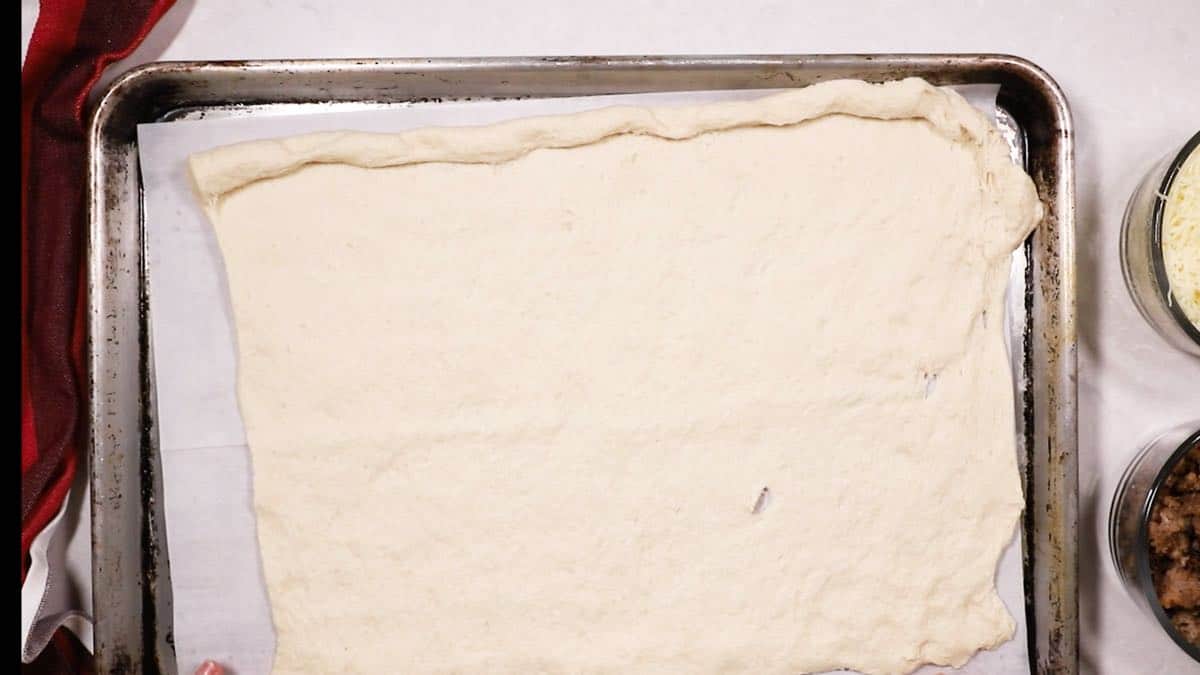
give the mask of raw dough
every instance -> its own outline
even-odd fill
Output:
[[[472,128],[425,129],[394,135],[330,133],[226,147],[190,159],[197,190],[210,212],[225,259],[239,342],[239,397],[253,459],[259,535],[278,637],[275,672],[568,673],[797,673],[850,667],[867,673],[904,673],[926,662],[955,665],[1010,638],[1014,625],[993,589],[993,572],[1022,507],[1013,436],[1011,381],[1002,336],[1002,300],[1010,254],[1042,215],[1034,188],[988,121],[955,93],[907,79],[882,85],[839,80],[754,101],[656,109],[623,107]]]

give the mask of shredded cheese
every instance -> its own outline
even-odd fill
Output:
[[[1162,230],[1163,259],[1172,297],[1192,324],[1200,328],[1200,149],[1191,152],[1178,173],[1170,189],[1164,211]]]

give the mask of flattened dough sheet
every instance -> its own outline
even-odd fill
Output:
[[[908,80],[880,85],[841,80],[756,100],[667,109],[615,108],[473,128],[425,129],[393,135],[335,133],[237,145],[193,156],[190,165],[225,258],[237,329],[240,402],[253,459],[259,534],[278,638],[276,672],[549,672],[804,672],[846,667],[870,673],[904,673],[922,663],[962,664],[975,650],[1005,641],[1014,626],[992,587],[993,570],[1022,506],[1011,431],[1013,402],[1002,333],[1002,301],[1009,255],[1041,217],[1035,190],[989,122],[956,94]]]

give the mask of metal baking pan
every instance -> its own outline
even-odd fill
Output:
[[[1023,159],[1047,208],[1045,219],[1019,252],[1009,290],[1016,295],[1012,339],[1018,398],[1017,433],[1027,503],[1023,518],[1024,580],[1031,674],[1078,672],[1077,570],[1076,381],[1073,131],[1063,92],[1045,72],[1027,60],[1005,55],[756,55],[428,59],[158,63],[137,68],[117,80],[98,102],[89,127],[88,353],[92,512],[93,588],[96,668],[102,673],[175,673],[169,571],[165,549],[152,356],[149,345],[143,221],[136,128],[141,123],[270,112],[315,112],[401,104],[419,100],[576,96],[659,91],[797,87],[840,77],[879,81],[917,76],[938,84],[999,83],[998,115],[1016,157]]]

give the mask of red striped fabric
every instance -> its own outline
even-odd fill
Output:
[[[85,646],[68,630],[60,628],[39,656],[31,664],[23,664],[20,675],[91,675],[95,672],[91,662],[91,655]]]
[[[86,168],[85,129],[87,95],[106,66],[130,54],[174,0],[43,0],[21,72],[21,259],[21,581],[26,577],[29,545],[62,505],[83,449],[85,299],[82,255],[86,213],[84,203]],[[51,645],[65,644],[65,639],[55,639]]]

